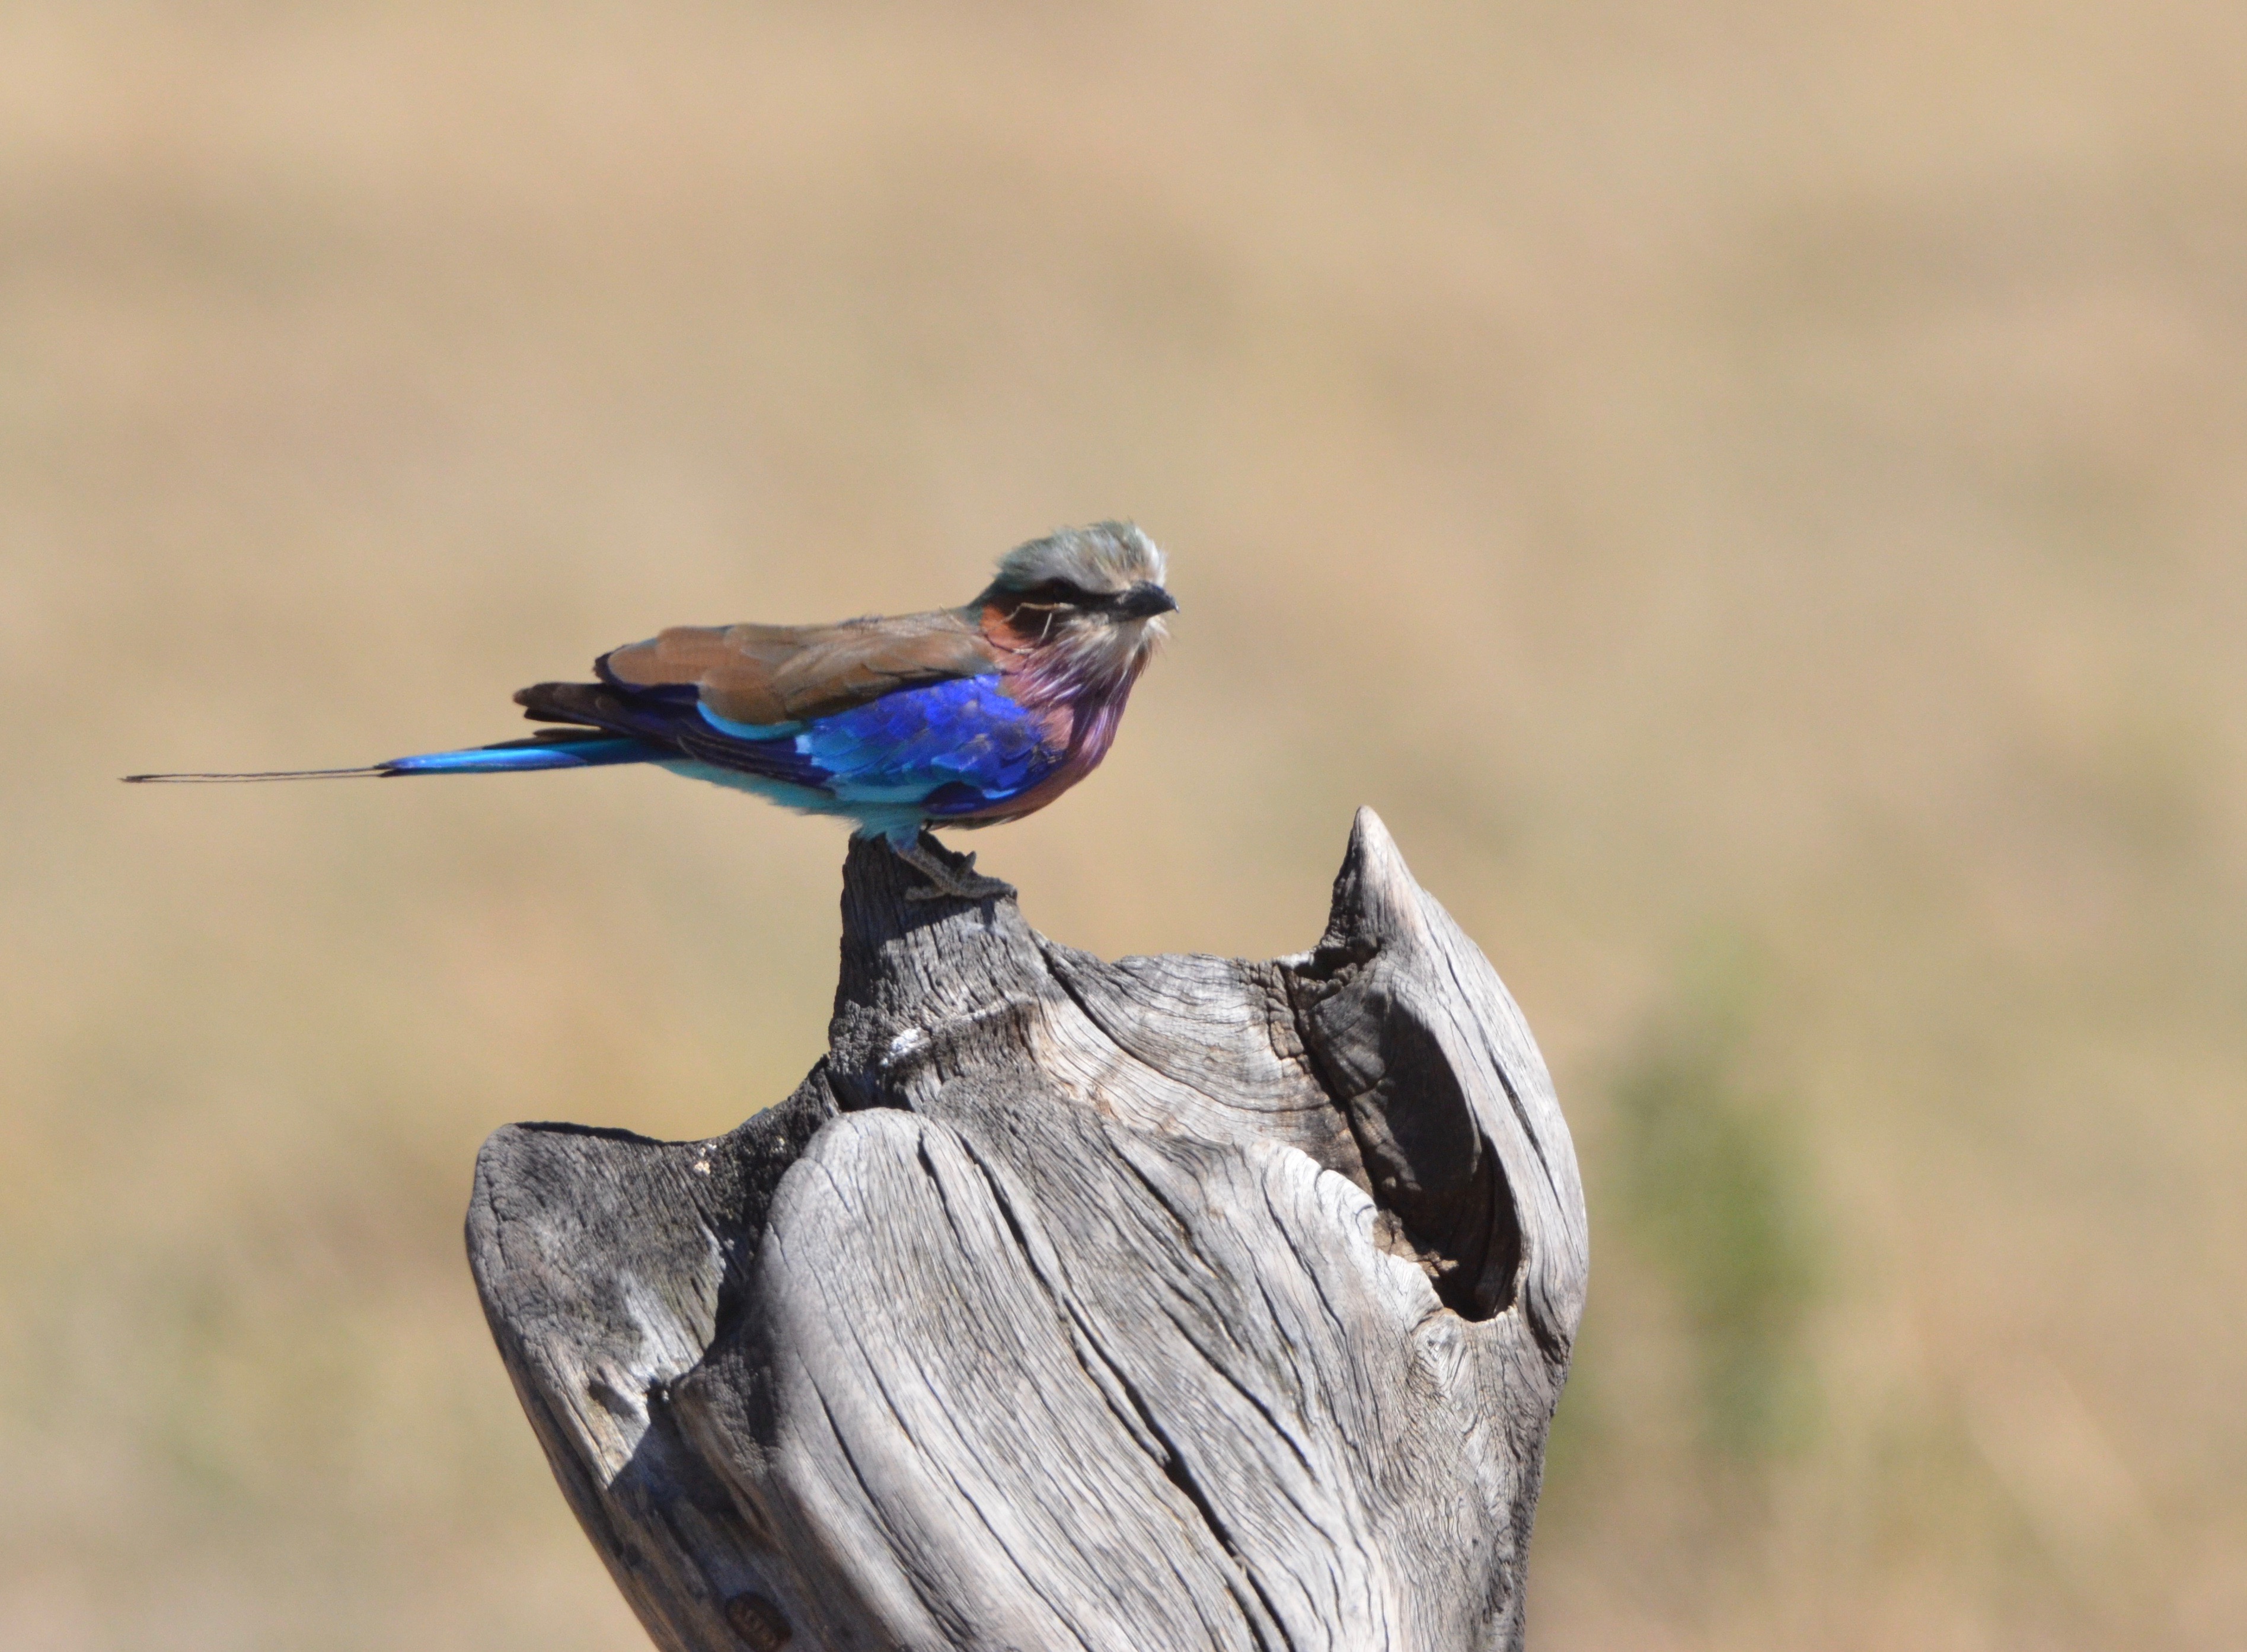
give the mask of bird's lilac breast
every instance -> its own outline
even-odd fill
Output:
[[[1108,694],[1083,698],[1055,708],[1048,715],[1058,721],[1062,746],[1058,756],[1028,784],[1004,797],[960,796],[953,799],[932,799],[929,813],[966,825],[986,825],[1019,819],[1047,805],[1092,772],[1104,758],[1118,730],[1131,685],[1128,679]]]

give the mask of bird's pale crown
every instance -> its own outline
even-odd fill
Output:
[[[1135,524],[1108,521],[1084,528],[1065,529],[1010,550],[1000,561],[994,588],[1022,594],[1048,584],[1062,583],[1095,596],[1116,596],[1144,583],[1161,587],[1165,572],[1164,556]]]

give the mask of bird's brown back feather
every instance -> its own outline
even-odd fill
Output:
[[[792,626],[745,624],[724,627],[673,627],[650,640],[612,650],[600,663],[601,674],[628,688],[693,685],[709,710],[734,721],[768,727],[834,714],[905,688],[998,672],[1003,657],[981,629],[980,607],[823,625]]]

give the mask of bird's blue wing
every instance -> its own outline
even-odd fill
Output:
[[[971,677],[902,690],[827,716],[780,725],[743,725],[712,711],[687,685],[636,690],[622,685],[542,685],[518,696],[537,716],[592,725],[666,748],[692,764],[791,789],[797,806],[850,813],[857,808],[919,807],[932,816],[969,813],[1033,788],[1062,762],[1066,741],[1056,741],[1046,719],[1012,699],[997,677]]]
[[[799,754],[823,771],[828,788],[846,802],[922,802],[944,791],[948,813],[1010,797],[1035,784],[1060,761],[1044,720],[1005,693],[998,679],[968,678],[891,694],[806,725],[793,742]]]

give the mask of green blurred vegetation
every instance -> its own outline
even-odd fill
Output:
[[[1756,1095],[1745,1068],[1751,992],[1738,962],[1713,952],[1695,961],[1684,1001],[1646,1033],[1615,1083],[1605,1188],[1629,1244],[1677,1297],[1700,1369],[1702,1430],[1710,1447],[1725,1457],[1747,1464],[1804,1443],[1813,1423],[1813,1376],[1803,1333],[1821,1280],[1813,1168],[1789,1124],[1791,1096]]]

